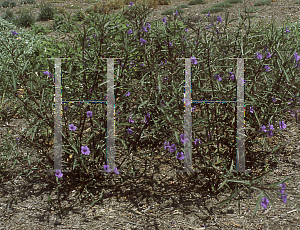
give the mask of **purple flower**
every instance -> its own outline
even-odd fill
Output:
[[[69,124],[69,128],[71,131],[75,131],[76,129],[76,125],[75,127],[72,123],[70,126]]]
[[[271,126],[269,122],[269,127],[270,130],[274,130],[273,126],[272,124]]]
[[[14,35],[12,36],[19,34],[17,32],[13,31],[10,32]]]
[[[146,44],[147,41],[142,38],[139,40],[141,41],[141,45]]]
[[[181,141],[183,144],[187,142],[188,140],[188,139],[186,134],[182,134],[180,135]]]
[[[190,105],[190,101],[188,99],[184,99],[181,101],[186,103],[186,105]]]
[[[133,117],[129,117],[129,123],[134,123],[134,122],[131,118]]]
[[[176,146],[177,145],[173,144],[169,147],[170,154],[171,153],[177,150]]]
[[[268,52],[266,55],[266,57],[267,59],[271,57],[272,56],[271,53]]]
[[[92,117],[92,111],[87,111],[87,117]]]
[[[185,156],[184,156],[183,152],[179,152],[178,151],[177,156],[176,158],[180,160],[183,160]]]
[[[297,63],[300,58],[300,56],[296,53],[293,55],[296,57],[294,57],[296,61]]]
[[[129,135],[133,134],[133,131],[132,130],[128,128],[127,132]]]
[[[129,96],[130,94],[130,92],[128,92],[127,91],[126,96]]]
[[[191,62],[195,65],[198,63],[195,57],[191,57]]]
[[[167,144],[166,140],[164,143],[165,147],[163,148],[167,149],[165,148],[170,148],[169,143],[169,141]]]
[[[260,54],[259,53],[258,51],[256,56],[258,59],[262,59],[262,55]]]
[[[105,172],[106,171],[108,173],[113,172],[111,173],[119,174],[118,169],[117,171],[117,167],[114,168],[114,170],[111,170],[109,166],[110,165],[104,165],[103,167]]]
[[[107,173],[111,172],[111,168],[110,170],[109,165],[105,165],[103,166],[104,170],[104,171],[109,172]]]
[[[266,70],[267,73],[270,69],[271,68],[267,65],[266,65],[264,67]]]
[[[63,176],[63,174],[62,174],[60,169],[56,169],[55,176],[59,178]]]
[[[42,73],[46,74],[44,75],[49,75],[46,77],[50,77],[48,76],[53,77],[53,74],[48,71],[46,71]]]
[[[263,126],[262,124],[261,128],[261,132],[262,131],[266,132],[267,130],[266,131],[266,126]]]
[[[221,75],[215,75],[217,76],[213,76],[219,81],[221,81],[223,79],[219,76]]]
[[[286,189],[286,187],[285,183],[283,183],[278,186],[281,187],[281,190],[277,190],[280,191],[281,195],[282,194],[284,193],[284,189]]]
[[[253,106],[250,107],[250,112],[253,113],[254,111]]]
[[[283,195],[278,197],[281,198],[285,204],[287,201],[287,195]]]
[[[269,201],[265,196],[263,199],[262,197],[261,206],[265,209],[266,209],[269,202]]]
[[[199,145],[201,143],[200,139],[198,139],[196,138],[194,143],[196,144],[194,145]]]
[[[286,128],[286,124],[284,124],[284,121],[280,121],[279,124],[280,129],[285,129]]]
[[[89,148],[86,146],[82,146],[81,149],[81,153],[85,155],[89,155],[90,153]]]
[[[233,82],[234,80],[234,76],[233,72],[228,72],[232,75],[230,77]]]
[[[115,167],[113,171],[113,173],[118,174],[119,174],[118,169],[117,171],[117,167]]]
[[[218,16],[217,18],[217,22],[223,22],[223,19],[222,21],[221,16]]]
[[[148,122],[150,119],[150,113],[147,113],[147,115],[145,115],[145,121],[144,121],[147,125],[148,123]]]

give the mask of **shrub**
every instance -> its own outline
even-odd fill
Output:
[[[86,9],[85,12],[85,13],[90,14],[91,14],[92,11],[93,13],[93,9],[90,7]]]
[[[16,3],[14,2],[5,1],[1,3],[0,6],[1,7],[2,5],[3,8],[14,7],[16,6]]]
[[[201,14],[207,14],[209,11],[211,13],[222,12],[225,10],[222,8],[216,7],[218,8],[212,8],[206,9],[202,11],[201,10]]]
[[[253,5],[256,6],[269,5],[271,5],[272,4],[270,0],[262,0],[257,2]]]
[[[9,22],[13,23],[14,19],[15,21],[15,17],[13,13],[14,12],[12,12],[8,10],[7,9],[3,18],[5,20]]]
[[[226,2],[232,4],[243,3],[243,0],[226,0],[223,2]]]
[[[22,4],[35,4],[36,3],[35,0],[22,0],[21,3]]]
[[[76,12],[73,16],[73,20],[76,21],[81,21],[85,19],[85,16],[83,12],[81,11]]]
[[[59,16],[54,19],[55,20],[52,26],[53,30],[56,30],[61,31],[66,33],[70,33],[70,32],[72,29],[72,25],[71,25],[67,22],[66,21],[64,17],[63,16]]]
[[[171,1],[169,0],[159,0],[158,3],[158,5],[170,5],[171,3]]]
[[[15,20],[15,25],[18,27],[30,27],[34,24],[35,20],[33,16],[27,13],[22,12],[21,16]]]
[[[185,5],[181,5],[177,7],[176,8],[176,9],[185,8],[191,8],[189,6]]]
[[[121,7],[119,7],[113,2],[109,3],[107,3],[105,4],[101,3],[96,5],[94,5],[92,9],[94,13],[98,13],[102,15],[106,15],[110,13],[113,10],[120,8]]]
[[[177,10],[178,14],[180,14],[184,13],[184,11],[180,9],[174,9],[176,10],[172,9],[167,9],[169,10],[165,10],[162,14],[163,15],[173,15]]]
[[[203,0],[193,0],[189,2],[188,5],[193,5],[204,4],[208,4]]]
[[[43,34],[47,34],[48,30],[45,26],[41,25],[32,25],[31,28],[34,34],[39,34],[39,33]]]
[[[54,9],[48,4],[46,5],[42,5],[40,14],[39,15],[37,20],[39,21],[43,21],[52,20],[54,17],[54,13],[55,15]]]
[[[213,8],[221,7],[228,8],[234,6],[232,4],[224,2],[220,2],[222,3],[218,3],[211,6]]]

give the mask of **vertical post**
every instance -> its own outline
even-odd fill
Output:
[[[239,172],[252,171],[250,170],[245,170],[245,118],[244,120],[245,114],[245,102],[244,93],[245,89],[244,80],[244,58],[237,58],[237,66],[236,74],[237,84],[237,116],[237,134],[236,138],[237,144],[236,166],[236,170],[231,170],[234,171]],[[229,58],[232,59],[236,59],[236,58]],[[249,59],[253,59],[251,58],[246,58]]]
[[[112,58],[108,58],[108,62],[107,67],[108,65],[107,72],[107,154],[108,152],[107,159],[108,165],[111,170],[115,170],[115,105],[114,84],[114,59]]]
[[[201,172],[201,170],[193,170],[192,167],[192,126],[191,105],[192,102],[191,97],[191,58],[176,58],[179,59],[185,59],[185,73],[184,102],[185,111],[184,122],[184,139],[186,140],[184,143],[184,151],[185,155],[184,162],[184,170],[178,170],[175,172]]]
[[[244,172],[245,170],[245,122],[244,118],[245,114],[244,95],[244,59],[242,58],[238,58],[237,61],[237,138],[236,136],[237,144],[237,163],[236,168],[237,172]]]
[[[185,98],[184,102],[185,110],[184,125],[184,129],[185,137],[186,137],[188,141],[184,143],[185,160],[184,165],[185,163],[185,169],[190,172],[193,171],[192,168],[192,160],[191,162],[192,156],[192,126],[191,105],[191,58],[185,58],[185,70],[186,68],[185,77],[185,84],[184,91],[185,89],[184,98]]]
[[[61,59],[68,59],[66,58],[54,58],[55,60],[55,90],[54,99],[55,107],[54,132],[54,171],[58,169],[65,172],[69,172],[71,170],[62,170],[62,95],[61,74]],[[52,172],[53,170],[46,170]],[[46,58],[49,59],[54,59],[52,58]]]
[[[61,62],[60,58],[55,58],[55,95],[54,99],[55,107],[54,131],[54,169],[62,169],[62,113],[62,95],[61,74]]]

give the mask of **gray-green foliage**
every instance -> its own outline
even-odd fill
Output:
[[[257,1],[254,5],[255,6],[270,5],[272,5],[271,0],[259,0],[261,1]]]
[[[14,24],[15,22],[16,26],[21,27],[26,27],[24,28],[31,27],[35,22],[35,21],[34,17],[30,14],[22,12],[20,16],[21,17],[19,17],[14,20]]]
[[[224,8],[218,7],[213,7],[211,8],[205,9],[201,11],[201,14],[207,14],[208,12],[213,13],[221,12],[225,11]]]
[[[39,13],[37,20],[39,21],[42,21],[53,20],[55,13],[55,9],[48,3],[49,4],[42,5],[40,9],[41,9],[40,15]]]
[[[70,19],[71,19],[70,15],[66,13],[64,13],[64,16],[61,15],[54,18],[55,21],[53,22],[52,26],[53,30],[68,33],[70,33],[73,27],[71,23],[70,24]]]
[[[181,9],[169,9],[167,10],[166,10],[160,14],[165,15],[173,15],[177,10],[178,14],[181,14],[185,12]]]
[[[243,3],[243,0],[226,0],[223,2],[226,2],[232,4]]]
[[[222,3],[218,3],[211,6],[211,8],[223,7],[226,8],[233,7],[233,5],[229,3],[225,2],[220,2]]]
[[[6,10],[5,15],[1,17],[3,18],[3,19],[9,22],[13,23],[14,19],[15,21],[15,16],[13,12],[9,10]]]
[[[23,0],[19,3],[24,4],[35,4],[36,3],[35,0]]]
[[[188,5],[195,5],[202,4],[206,4],[208,3],[203,0],[190,0],[192,1],[188,2]]]
[[[76,21],[81,21],[85,19],[85,16],[83,12],[81,11],[76,12],[73,16],[73,20]]]
[[[10,1],[3,1],[0,5],[0,7],[6,8],[11,7],[12,8],[16,6],[16,2]]]

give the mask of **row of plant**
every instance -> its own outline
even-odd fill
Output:
[[[244,189],[256,189],[261,191],[254,214],[257,210],[260,202],[265,205],[272,200],[266,190],[276,191],[280,185],[285,190],[285,183],[290,177],[266,186],[261,183],[262,178],[272,171],[265,167],[261,167],[261,161],[271,154],[272,160],[276,160],[276,153],[283,150],[281,145],[271,149],[265,141],[267,136],[272,137],[274,131],[284,129],[286,120],[283,114],[291,104],[296,106],[299,98],[299,46],[296,39],[299,34],[297,26],[283,28],[279,31],[272,27],[267,31],[253,31],[247,27],[247,36],[242,37],[227,30],[228,14],[223,22],[221,16],[207,28],[179,25],[177,12],[171,17],[164,17],[162,21],[151,24],[145,20],[150,10],[145,6],[135,6],[131,3],[124,16],[112,17],[91,13],[83,30],[78,33],[74,39],[75,45],[56,43],[52,40],[35,35],[17,32],[4,28],[1,33],[1,40],[4,50],[1,55],[1,96],[3,91],[8,99],[15,98],[22,103],[11,111],[26,119],[29,128],[20,134],[21,144],[44,150],[50,146],[54,131],[53,122],[53,93],[54,61],[45,59],[52,57],[70,57],[69,61],[62,61],[63,81],[62,93],[64,100],[105,100],[106,87],[107,61],[103,57],[120,57],[115,68],[115,94],[118,101],[115,106],[118,117],[116,123],[117,130],[116,146],[124,146],[122,157],[116,157],[116,169],[110,169],[106,161],[106,153],[105,104],[97,105],[84,104],[75,106],[65,106],[63,112],[63,140],[64,146],[63,167],[73,171],[64,173],[58,169],[55,173],[58,187],[64,187],[70,179],[79,183],[85,182],[87,190],[95,185],[95,181],[104,183],[113,174],[107,175],[99,171],[99,165],[108,172],[115,172],[123,181],[131,179],[125,172],[135,171],[135,180],[146,175],[147,171],[136,170],[131,154],[139,158],[156,156],[156,149],[161,149],[160,153],[166,158],[182,166],[185,158],[184,147],[186,140],[183,131],[184,112],[183,107],[184,97],[184,62],[176,57],[190,57],[192,62],[193,100],[211,100],[217,98],[226,101],[235,100],[236,78],[236,60],[228,59],[234,57],[253,57],[245,62],[246,149],[248,153],[246,157],[247,167],[259,167],[258,171],[264,174],[257,177],[248,173],[243,174],[230,172],[236,159],[236,150],[234,140],[236,119],[233,112],[234,106],[199,104],[193,106],[193,153],[194,170],[202,170],[197,180],[208,179],[208,188],[212,191],[224,191],[225,186],[234,190],[229,198],[220,204],[229,202]],[[47,159],[43,164],[49,169],[53,168],[53,162],[44,152],[41,161]],[[4,152],[10,155],[16,145],[10,143],[5,146]],[[153,150],[149,156],[143,156],[136,147]],[[25,92],[22,98],[17,95],[17,89],[24,85]],[[142,86],[138,93],[132,82],[138,80]],[[252,146],[258,145],[266,151],[256,153]],[[237,189],[236,184],[244,184],[243,188]],[[88,133],[85,128],[87,122],[90,126]],[[197,33],[197,37],[191,37],[191,33]],[[264,136],[262,143],[257,139]],[[138,121],[144,117],[142,124]],[[210,12],[206,16],[210,20]],[[117,173],[120,169],[125,173]],[[62,182],[58,178],[66,178]],[[207,39],[208,33],[212,38]],[[11,140],[8,134],[7,141]],[[223,143],[220,147],[221,138]]]

